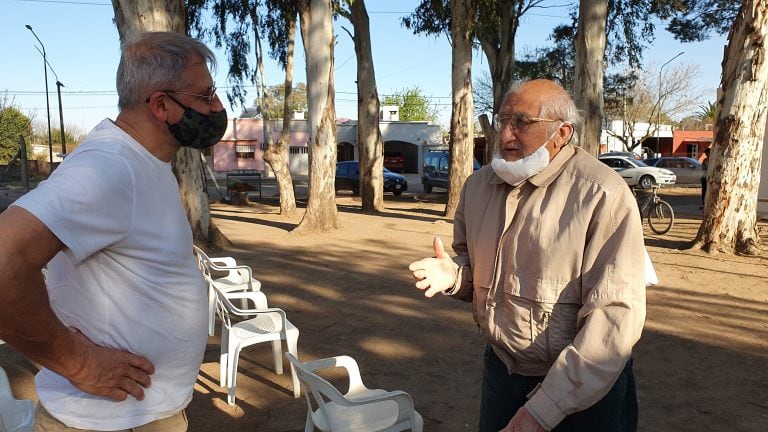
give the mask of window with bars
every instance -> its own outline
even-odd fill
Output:
[[[255,145],[236,145],[236,149],[235,150],[237,159],[255,159]]]
[[[289,148],[289,153],[292,154],[308,154],[308,147],[301,146],[292,146],[290,147]]]

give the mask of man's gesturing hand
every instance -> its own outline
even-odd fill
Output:
[[[425,297],[431,297],[439,292],[443,292],[455,285],[458,266],[445,251],[442,241],[439,237],[435,237],[433,244],[435,255],[433,258],[427,258],[414,262],[409,265],[409,269],[417,280],[416,287],[425,291]]]
[[[66,376],[75,387],[86,393],[120,401],[125,400],[130,395],[141,401],[144,397],[144,388],[150,387],[151,381],[150,375],[154,373],[154,365],[145,358],[126,351],[103,347],[95,344],[77,329],[69,327],[73,342],[73,349],[79,354],[74,357],[79,359],[79,364],[70,368],[71,373]]]

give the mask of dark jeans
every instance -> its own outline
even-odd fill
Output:
[[[479,432],[498,432],[506,426],[517,411],[527,400],[526,396],[545,378],[542,376],[524,376],[516,374],[509,375],[504,364],[488,345],[485,352],[481,400]],[[614,385],[605,397],[586,410],[568,416],[552,431],[559,432],[632,432],[637,430],[638,410],[634,377],[632,369],[632,359],[630,359]]]

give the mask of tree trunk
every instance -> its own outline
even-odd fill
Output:
[[[493,127],[492,122],[486,114],[478,116],[478,121],[485,137],[485,150],[483,154],[485,160],[479,161],[482,165],[490,163],[493,157],[497,152],[497,132]]]
[[[363,211],[380,211],[384,210],[383,189],[383,144],[379,127],[379,112],[380,104],[376,84],[370,36],[369,19],[365,5],[364,0],[355,0],[350,3],[351,17],[355,32],[354,41],[357,60],[358,110],[358,138],[360,177],[360,191]]]
[[[579,132],[578,144],[589,153],[595,156],[599,155],[603,105],[604,59],[606,43],[607,0],[581,0],[579,11],[578,27],[576,37],[576,59],[574,81],[574,93],[576,106],[581,110],[584,116],[584,125]]]
[[[498,2],[498,7],[500,14],[498,32],[494,35],[488,35],[478,34],[478,40],[488,62],[492,85],[493,101],[493,114],[497,114],[503,102],[504,97],[512,82],[515,69],[515,40],[516,32],[519,26],[519,18],[521,3],[517,0],[503,0]],[[489,163],[496,152],[496,133],[487,117],[484,121],[481,116],[480,124],[486,139],[485,163]]]
[[[199,150],[182,148],[173,156],[172,163],[174,172],[179,184],[181,199],[191,226],[195,243],[211,246],[213,242],[217,241],[218,231],[211,221],[209,203],[204,181],[205,177]],[[185,34],[185,6],[183,0],[112,0],[118,32],[121,41],[138,33],[150,31],[171,31]]]
[[[284,91],[283,126],[277,143],[271,143],[271,132],[265,135],[269,140],[265,141],[266,149],[262,157],[269,165],[276,178],[280,197],[280,215],[291,216],[296,213],[296,203],[291,174],[286,159],[290,142],[291,117],[292,113],[289,102],[292,89],[292,83],[294,56],[294,44],[296,28],[295,18],[287,22],[287,43]],[[263,71],[263,55],[259,55],[259,68]],[[267,122],[265,118],[264,123],[264,130],[267,131]],[[253,22],[257,22],[258,17],[252,17]],[[262,86],[266,85],[262,76]],[[267,94],[263,88],[262,95]],[[253,8],[254,15],[257,9]]]
[[[322,232],[337,228],[337,213],[334,184],[337,154],[334,93],[333,56],[334,35],[333,37],[331,0],[302,0],[297,3],[301,19],[301,31],[305,49],[309,118],[308,122],[310,139],[309,146],[309,195],[306,211],[302,220],[295,230],[299,233]]]
[[[472,172],[473,144],[473,103],[471,73],[472,61],[472,44],[469,18],[471,9],[471,0],[451,0],[452,71],[452,111],[450,133],[450,158],[448,199],[445,211],[446,216],[453,217],[457,208],[463,186],[466,179]]]
[[[729,253],[754,254],[759,252],[761,241],[756,228],[756,210],[761,168],[761,155],[766,126],[766,106],[768,102],[768,68],[766,46],[768,39],[768,4],[763,0],[745,0],[731,30],[723,64],[722,80],[717,103],[717,117],[714,129],[714,146],[710,156],[704,217],[693,246],[712,253],[724,252]]]

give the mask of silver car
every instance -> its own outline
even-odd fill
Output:
[[[650,188],[655,185],[673,185],[676,181],[676,177],[674,173],[666,169],[648,166],[642,161],[620,156],[608,156],[600,155],[599,160],[616,171],[625,181],[630,186],[638,186],[645,189]]]
[[[702,164],[698,160],[688,157],[662,157],[647,161],[646,162],[648,165],[669,170],[675,173],[677,179],[675,184],[682,184],[701,185],[701,179],[705,174]]]

